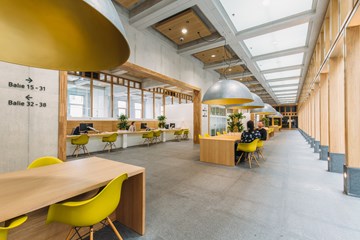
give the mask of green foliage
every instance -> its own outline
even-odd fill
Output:
[[[119,122],[117,126],[118,128],[118,129],[122,130],[126,130],[128,125],[128,117],[126,115],[122,114],[121,114],[119,118],[118,117]]]
[[[158,126],[160,128],[165,128],[166,120],[166,116],[162,115],[161,115],[157,117],[158,121],[159,121]]]
[[[260,120],[264,123],[265,127],[269,127],[270,120],[268,120],[270,119],[265,117]]]
[[[234,113],[229,115],[228,116],[227,123],[228,125],[227,129],[228,127],[229,132],[242,132],[244,129],[244,127],[241,121],[241,119],[243,119],[246,117],[241,113]]]

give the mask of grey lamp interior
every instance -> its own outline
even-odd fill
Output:
[[[263,108],[252,109],[251,112],[251,113],[262,114],[267,115],[271,114],[275,114],[276,112],[276,110],[270,105],[266,103],[265,103]]]
[[[227,105],[226,107],[230,109],[248,109],[263,108],[264,106],[264,104],[262,100],[259,96],[254,93],[251,93],[253,97],[254,101],[249,103],[233,105]]]
[[[234,80],[220,80],[210,87],[206,92],[203,98],[202,103],[212,105],[222,105],[241,104],[253,102],[253,97],[249,89],[243,84],[238,81]]]

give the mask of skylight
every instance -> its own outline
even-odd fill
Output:
[[[297,65],[301,65],[303,62],[304,53],[299,53],[297,54],[289,55],[276,58],[269,59],[258,61],[257,60],[257,64],[259,68],[261,71],[278,68],[287,67]]]
[[[268,82],[269,86],[274,87],[278,86],[282,86],[292,84],[297,84],[299,83],[299,79],[297,78],[289,80],[276,81],[272,82]]]
[[[250,1],[228,0],[220,0],[220,1],[232,22],[237,30],[239,31],[261,25],[270,22],[274,21],[297,14],[303,12],[310,10],[312,7],[313,0],[292,0],[290,5],[288,0],[278,0],[274,1],[268,0],[254,0]]]
[[[301,73],[301,69],[295,69],[297,70],[292,70],[279,72],[264,74],[265,79],[268,80],[283,78],[292,77],[299,77]]]
[[[296,94],[297,92],[297,90],[293,90],[291,91],[279,92],[275,92],[275,95],[278,96],[288,94]]]
[[[273,91],[277,91],[288,90],[297,90],[298,88],[298,86],[289,86],[287,87],[280,87],[272,88]]]
[[[256,56],[280,51],[294,48],[298,47],[302,47],[306,45],[307,34],[308,30],[308,23],[298,25],[277,31],[272,32],[244,40],[245,43],[252,56]],[[290,3],[286,6],[291,5]]]

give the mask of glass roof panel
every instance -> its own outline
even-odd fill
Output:
[[[292,27],[272,32],[244,40],[245,44],[252,56],[256,56],[280,51],[294,48],[298,47],[302,47],[306,45],[307,34],[308,30],[308,22],[303,24],[297,25]]]
[[[291,0],[291,5],[288,0],[245,0],[220,0],[220,1],[232,22],[237,30],[238,31],[261,25],[270,22],[274,21],[300,13],[311,9],[312,7],[313,0]]]
[[[292,70],[279,72],[264,74],[265,79],[268,80],[276,79],[280,78],[295,77],[299,77],[301,73],[301,69],[295,69],[297,70]]]
[[[297,90],[298,88],[298,86],[292,86],[284,87],[286,86],[282,87],[276,87],[272,88],[273,91],[277,91],[288,90]]]
[[[278,96],[288,94],[296,94],[297,92],[297,90],[293,90],[291,91],[279,92],[275,92],[275,95]]]
[[[304,53],[299,53],[297,54],[289,55],[276,58],[269,59],[258,61],[256,62],[258,66],[261,71],[278,68],[287,67],[297,65],[301,65],[303,62]]]
[[[286,80],[272,82],[268,82],[269,86],[273,87],[278,86],[282,86],[290,84],[298,84],[299,82],[299,78],[294,78],[296,79]]]

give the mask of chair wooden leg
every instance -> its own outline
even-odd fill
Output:
[[[72,155],[73,157],[75,153],[78,149],[79,147],[77,144],[76,147]]]
[[[251,156],[251,154],[249,152],[248,157],[249,164],[250,170],[252,168],[251,165],[251,159],[252,161]]]
[[[94,235],[93,225],[92,227],[91,225],[90,230],[90,240],[93,240],[94,238],[93,234]]]
[[[66,240],[68,240],[72,239],[72,235],[74,231],[74,229],[72,226],[66,238]]]
[[[243,156],[244,152],[242,152],[242,153],[238,159],[238,162],[237,160],[236,165],[238,165],[240,161],[242,156]]]
[[[265,159],[263,155],[261,150],[259,150],[259,154],[263,160],[264,162],[265,160]]]
[[[260,165],[254,153],[252,153],[252,156],[259,167],[260,167]]]
[[[123,240],[120,234],[109,217],[107,217],[107,221],[118,238],[119,240]]]

